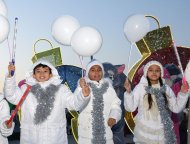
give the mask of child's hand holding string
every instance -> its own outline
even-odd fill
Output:
[[[127,78],[124,84],[124,87],[128,93],[131,93],[131,85],[128,79]]]
[[[15,71],[15,67],[11,61],[8,66],[8,77],[12,77],[11,72],[11,71]]]
[[[81,89],[82,87],[82,92],[84,96],[85,97],[86,97],[90,95],[90,89],[88,85],[87,86],[86,82],[84,78],[81,78],[79,82]]]

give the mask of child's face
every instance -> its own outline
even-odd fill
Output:
[[[39,82],[44,82],[49,80],[52,76],[51,72],[50,74],[50,69],[47,67],[37,67],[39,68],[35,69],[35,71],[33,75],[33,79],[34,78]]]
[[[154,84],[158,83],[158,81],[161,75],[161,70],[159,66],[157,65],[151,65],[148,69],[147,75],[149,78],[152,84]]]
[[[102,69],[99,65],[95,65],[91,67],[88,74],[90,80],[93,80],[99,82],[102,78],[103,74]]]

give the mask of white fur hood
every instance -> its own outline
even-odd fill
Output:
[[[36,61],[38,62],[34,63],[30,70],[26,73],[25,80],[26,78],[26,83],[32,86],[33,85],[37,84],[39,82],[35,81],[37,80],[33,78],[33,70],[37,65],[41,63],[42,64],[46,65],[51,68],[53,76],[47,81],[43,83],[46,83],[46,85],[52,84],[57,85],[61,84],[62,80],[61,80],[57,70],[53,65],[46,61],[42,60],[39,60],[41,61]]]

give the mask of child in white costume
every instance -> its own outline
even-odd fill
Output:
[[[17,105],[28,85],[32,86],[29,92],[21,106],[21,134],[20,143],[23,144],[68,144],[67,136],[66,131],[66,120],[65,109],[78,111],[87,100],[89,95],[90,91],[89,87],[85,85],[82,90],[83,91],[76,96],[75,97],[66,85],[61,84],[61,80],[55,67],[49,63],[45,61],[37,61],[32,67],[30,71],[26,73],[26,84],[22,85],[20,88],[16,86],[15,77],[10,75],[11,71],[15,69],[15,68],[11,63],[8,68],[10,74],[6,78],[4,88],[6,98],[13,104]]]
[[[90,99],[88,103],[79,114],[78,123],[78,137],[79,135],[78,142],[80,144],[113,144],[113,136],[112,132],[111,127],[119,121],[121,117],[121,110],[120,106],[121,102],[116,93],[110,81],[110,80],[104,78],[104,71],[103,66],[100,62],[96,60],[93,60],[87,65],[86,70],[86,74],[85,78],[80,80],[85,84],[86,82],[89,86],[91,90],[90,97]],[[79,92],[82,86],[83,85],[80,85],[76,90],[75,92]]]
[[[8,126],[5,124],[7,120],[8,121],[10,117],[10,110],[9,106],[7,102],[4,98],[3,94],[1,92],[0,94],[0,144],[8,144],[8,140],[7,137],[11,135],[13,132],[14,127],[14,123],[11,122]]]
[[[135,111],[138,106],[138,112],[135,118],[134,141],[135,143],[152,144],[176,144],[176,138],[175,134],[173,130],[173,124],[170,115],[170,111],[177,113],[184,109],[188,98],[188,91],[189,87],[188,84],[182,85],[181,90],[176,98],[175,94],[170,87],[166,85],[163,78],[163,74],[164,74],[162,65],[156,61],[150,61],[145,65],[144,70],[144,74],[141,79],[139,83],[131,93],[131,87],[128,81],[125,82],[126,91],[124,95],[126,100],[124,101],[126,110],[131,112]]]

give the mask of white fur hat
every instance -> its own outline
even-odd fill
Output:
[[[103,66],[101,62],[95,59],[92,60],[87,64],[86,69],[86,75],[88,78],[88,74],[89,72],[91,67],[95,65],[99,65],[101,68],[104,76],[104,70]]]
[[[160,62],[153,60],[149,62],[144,66],[144,77],[147,77],[147,72],[150,66],[155,65],[159,66],[161,70],[161,76],[163,79],[164,73],[164,72],[162,64]]]

